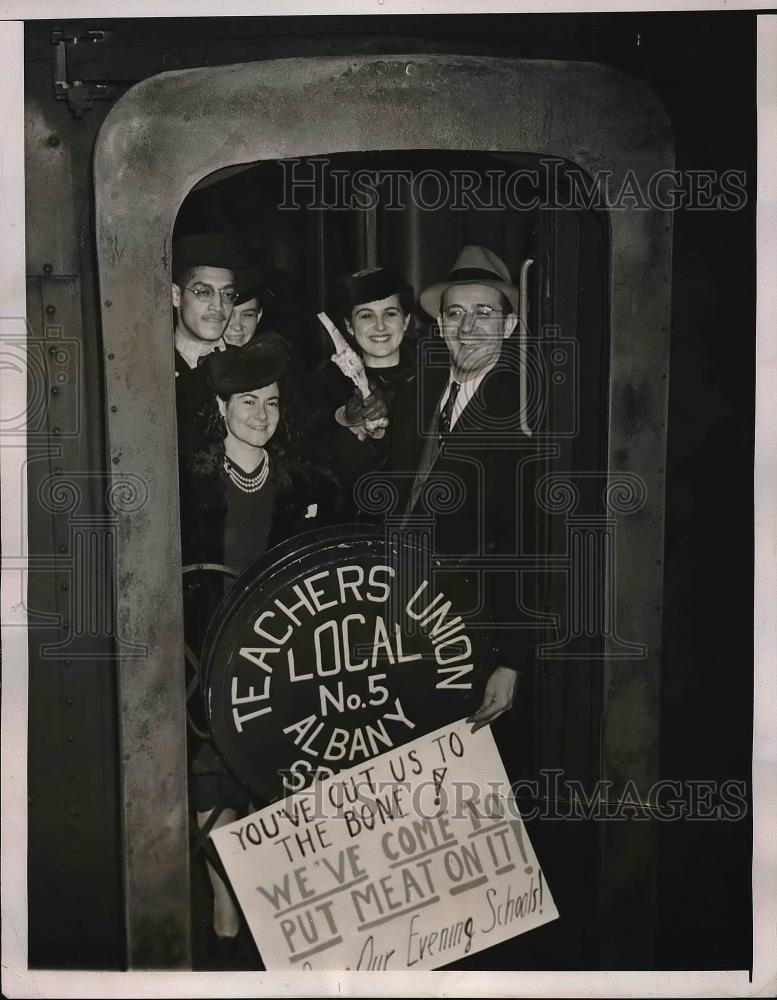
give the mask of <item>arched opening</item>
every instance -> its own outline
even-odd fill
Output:
[[[543,654],[542,679],[520,708],[530,714],[533,767],[562,766],[585,785],[600,778],[622,783],[639,760],[639,779],[649,782],[656,768],[663,504],[662,499],[670,230],[662,213],[651,209],[602,213],[564,207],[572,169],[591,179],[606,169],[619,185],[630,170],[642,179],[672,163],[671,143],[661,107],[643,87],[599,67],[451,57],[392,58],[377,65],[369,60],[314,59],[168,74],[146,81],[118,103],[101,134],[96,161],[97,218],[110,451],[116,475],[133,471],[150,484],[149,504],[119,519],[119,613],[126,627],[150,650],[140,669],[127,659],[119,665],[128,856],[127,908],[132,964],[183,965],[190,961],[188,882],[186,868],[186,759],[179,742],[185,719],[180,581],[170,575],[180,566],[170,316],[170,238],[187,213],[229,217],[285,280],[300,324],[292,321],[301,363],[311,365],[323,347],[311,315],[337,270],[388,258],[401,264],[419,286],[443,273],[461,239],[499,246],[513,272],[525,274],[525,320],[536,342],[536,455],[527,483],[540,511],[527,541],[523,601],[554,633]],[[484,179],[496,170],[521,173],[519,189],[544,156],[559,165],[552,183],[539,188],[552,204],[519,211],[391,210],[298,210],[279,226],[277,195],[285,160],[303,170],[325,155],[340,171],[307,192],[329,198],[328,184],[353,184],[356,169],[429,171],[415,201],[432,203],[457,170]],[[635,830],[589,849],[600,858],[597,904],[617,935],[617,913],[636,902],[650,925],[655,853],[650,835]],[[584,584],[570,601],[570,552],[589,555]],[[202,131],[217,120],[226,139],[218,152],[200,142]],[[489,104],[494,85],[506,96],[498,117]],[[155,929],[163,917],[173,932],[161,943]],[[578,933],[574,966],[590,946]],[[577,878],[592,878],[594,869],[580,865]],[[295,247],[305,252],[302,268],[292,259]],[[151,688],[159,695],[152,707],[144,694]]]

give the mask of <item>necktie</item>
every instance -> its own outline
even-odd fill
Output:
[[[448,397],[445,404],[441,410],[438,427],[438,443],[441,445],[450,432],[451,428],[451,420],[456,399],[461,386],[455,381],[451,384]]]

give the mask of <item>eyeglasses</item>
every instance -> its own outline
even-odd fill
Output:
[[[203,303],[214,299],[217,295],[220,300],[228,305],[233,305],[238,297],[238,293],[236,289],[218,289],[206,284],[191,287],[185,285],[185,290],[192,292],[198,300]]]
[[[442,310],[442,316],[444,320],[453,324],[461,324],[467,314],[471,314],[476,320],[488,320],[502,316],[503,312],[489,305],[483,304],[479,304],[468,309],[459,305],[453,305],[446,307]]]

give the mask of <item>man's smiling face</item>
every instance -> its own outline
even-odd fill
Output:
[[[178,330],[187,340],[210,343],[220,339],[231,314],[236,291],[233,272],[229,269],[205,266],[199,266],[192,269],[180,279],[182,284],[172,284],[172,303],[178,310]]]
[[[252,299],[234,306],[230,319],[224,331],[224,338],[227,343],[233,346],[241,347],[248,343],[255,334],[262,311],[256,298]]]
[[[510,336],[518,322],[515,313],[506,311],[508,304],[499,290],[490,286],[477,284],[450,285],[443,293],[438,320],[442,334],[450,353],[455,378],[459,381],[466,381],[477,376],[495,364],[501,352],[503,340]]]

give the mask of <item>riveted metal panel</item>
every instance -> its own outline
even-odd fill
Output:
[[[26,200],[26,228],[29,233],[46,234],[45,239],[32,240],[26,249],[28,274],[41,274],[45,265],[56,274],[78,274],[80,270],[77,241],[74,237],[78,230],[77,218],[72,193],[74,188],[72,172],[70,144],[64,140],[71,132],[67,107],[61,104],[30,96],[25,106],[25,150],[27,175],[35,189],[35,194]],[[52,219],[52,207],[57,204],[56,224]]]
[[[27,341],[29,417],[26,489],[30,532],[27,545],[30,685],[28,762],[29,780],[29,896],[31,965],[69,966],[84,962],[96,968],[118,964],[122,927],[112,914],[118,913],[120,892],[116,846],[116,793],[113,718],[114,683],[111,654],[115,637],[106,616],[112,579],[110,557],[92,558],[104,550],[112,528],[104,512],[108,477],[100,471],[88,430],[87,363],[83,331],[80,277],[54,275],[27,280]],[[19,554],[7,552],[3,558],[12,566]],[[75,912],[83,915],[77,920],[65,919]]]
[[[119,518],[119,631],[148,647],[147,657],[120,662],[129,950],[132,965],[185,964],[189,953],[183,676],[171,312],[169,304],[171,234],[176,212],[190,188],[213,170],[244,162],[358,150],[460,149],[513,151],[562,157],[590,172],[609,170],[616,189],[630,170],[643,191],[654,172],[673,167],[671,130],[663,109],[645,85],[599,65],[454,56],[294,59],[161,74],[138,85],[116,104],[103,126],[96,151],[95,180],[110,454],[114,470],[143,477],[151,500],[142,510]],[[652,208],[611,213],[609,472],[635,474],[646,486],[644,503],[623,495],[610,498],[618,545],[606,582],[615,591],[618,634],[611,637],[604,672],[603,777],[648,786],[657,774],[659,659],[663,526],[663,481],[671,254],[671,217]],[[606,863],[612,899],[618,886],[629,885],[647,915],[654,860],[652,839],[638,830]],[[632,659],[622,641],[644,644],[646,655]]]

